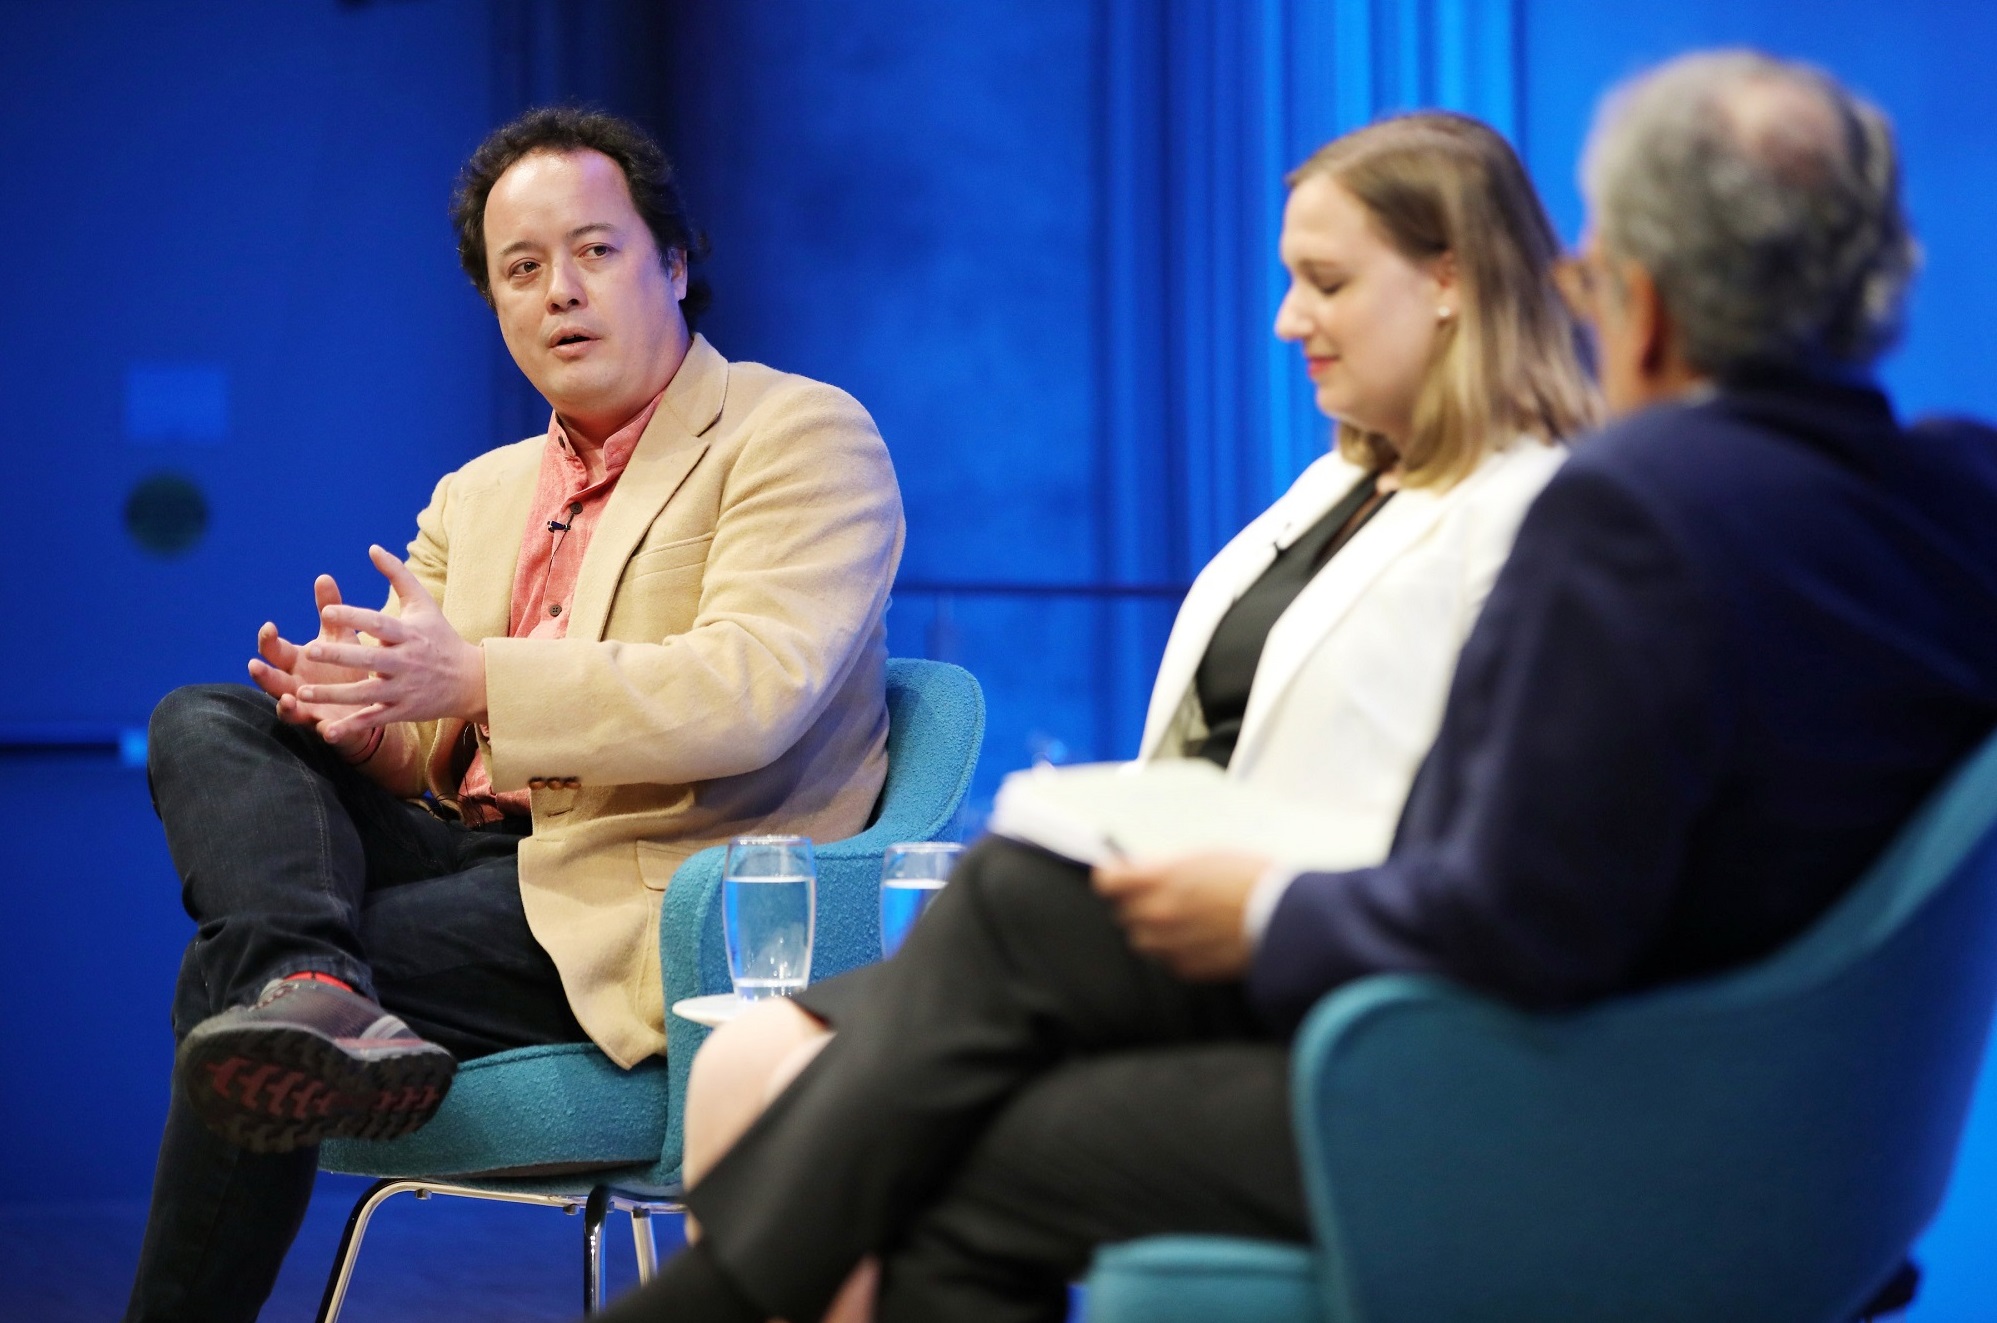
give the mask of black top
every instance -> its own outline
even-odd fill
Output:
[[[1190,753],[1227,767],[1239,737],[1253,679],[1268,636],[1275,623],[1329,559],[1387,502],[1383,498],[1355,522],[1353,518],[1375,494],[1378,475],[1368,475],[1295,542],[1279,551],[1268,569],[1240,596],[1220,620],[1195,675],[1195,688],[1208,734]]]

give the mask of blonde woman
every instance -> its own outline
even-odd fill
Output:
[[[867,1316],[885,1250],[884,1312],[896,1317],[1060,1318],[1062,1286],[1099,1242],[1166,1229],[1306,1237],[1285,1111],[1284,1053],[1263,1041],[1237,981],[1267,913],[1261,878],[1217,875],[1186,894],[1115,892],[1116,881],[1030,850],[996,841],[975,850],[895,961],[846,975],[750,1013],[716,1034],[695,1060],[686,1131],[690,1202],[712,1236],[616,1316],[652,1317],[653,1299],[695,1309],[662,1317]],[[1558,243],[1521,164],[1499,135],[1467,117],[1429,112],[1389,119],[1331,142],[1292,173],[1279,252],[1291,279],[1274,330],[1304,353],[1320,409],[1337,422],[1337,447],[1222,550],[1197,578],[1173,628],[1150,705],[1141,757],[1207,757],[1239,780],[1323,813],[1327,865],[1358,867],[1384,858],[1417,765],[1436,734],[1455,660],[1530,503],[1596,410],[1569,317],[1552,283]],[[1144,1172],[1192,1163],[1198,1178],[1152,1190]],[[736,1144],[772,1099],[769,1121]]]
[[[1505,142],[1477,120],[1429,113],[1388,120],[1329,143],[1292,174],[1280,250],[1292,284],[1276,315],[1275,334],[1302,350],[1322,410],[1336,421],[1337,443],[1200,573],[1177,617],[1152,695],[1140,757],[1205,756],[1267,793],[1303,800],[1326,815],[1327,865],[1359,866],[1383,858],[1415,768],[1434,737],[1457,653],[1505,557],[1522,513],[1565,455],[1558,443],[1594,420],[1595,396],[1574,355],[1574,327],[1548,276],[1558,245],[1523,170]]]

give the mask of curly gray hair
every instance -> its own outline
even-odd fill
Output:
[[[1756,365],[1868,365],[1895,340],[1907,283],[1919,258],[1900,204],[1898,167],[1891,128],[1883,113],[1816,68],[1741,49],[1682,56],[1623,84],[1603,102],[1584,157],[1583,185],[1604,251],[1634,261],[1651,274],[1679,332],[1681,349],[1696,369],[1719,377]]]

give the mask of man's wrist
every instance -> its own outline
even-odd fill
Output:
[[[469,643],[469,648],[466,710],[462,715],[466,721],[482,728],[489,726],[489,711],[486,684],[486,659],[482,643]]]
[[[350,765],[359,766],[371,760],[379,750],[385,736],[385,727],[376,726],[367,734],[357,747],[350,749],[340,748],[341,757]]]

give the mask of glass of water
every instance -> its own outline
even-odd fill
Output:
[[[947,841],[893,844],[884,853],[880,907],[883,957],[891,956],[899,949],[918,917],[942,888],[964,847]]]
[[[811,839],[802,836],[766,835],[734,838],[728,845],[722,878],[724,934],[733,989],[745,1001],[792,995],[808,983],[815,922],[815,864]]]

